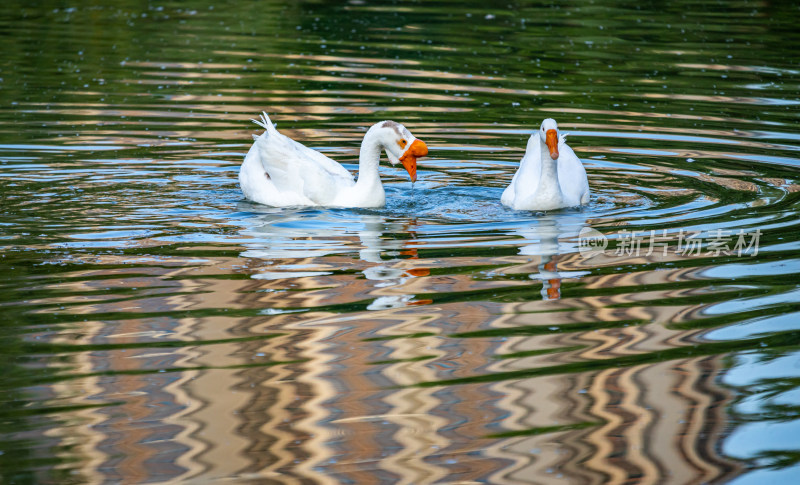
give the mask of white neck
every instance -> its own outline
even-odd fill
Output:
[[[359,165],[359,171],[357,181],[353,189],[355,198],[360,199],[367,199],[377,201],[376,205],[383,205],[385,193],[379,175],[379,164],[382,147],[376,127],[374,125],[365,135],[360,148]]]
[[[371,128],[365,135],[360,148],[359,165],[359,171],[357,185],[364,183],[377,181],[380,183],[378,170],[381,148],[382,148],[375,129]]]
[[[539,182],[539,186],[536,192],[543,198],[554,201],[561,201],[563,197],[560,186],[558,176],[558,161],[551,158],[548,146],[540,138],[539,142],[540,148],[541,172]]]
[[[541,180],[558,180],[557,167],[557,160],[552,159],[549,148],[546,143],[540,141],[542,168]]]

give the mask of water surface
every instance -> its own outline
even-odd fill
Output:
[[[5,482],[112,483],[231,480],[264,483],[790,483],[799,480],[800,241],[798,8],[760,2],[570,2],[559,4],[516,2],[490,7],[484,2],[376,2],[128,3],[13,3],[0,7],[4,52],[0,62],[0,246],[2,334],[0,338],[0,479]],[[248,122],[266,110],[282,132],[356,169],[360,141],[369,125],[388,118],[403,123],[431,148],[412,187],[404,171],[382,164],[387,203],[383,210],[275,209],[246,202],[238,189],[237,171],[258,127]],[[593,198],[587,207],[544,214],[512,211],[498,204],[532,133],[545,117],[555,117],[588,171]],[[607,240],[605,252],[587,252],[581,237],[590,227]]]

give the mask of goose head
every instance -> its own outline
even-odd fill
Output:
[[[426,144],[412,135],[409,130],[402,125],[393,121],[385,121],[378,124],[381,143],[385,150],[390,163],[394,165],[400,163],[408,172],[412,182],[416,181],[417,162],[417,158],[425,156],[429,153]]]
[[[549,150],[550,156],[553,160],[557,160],[559,156],[558,147],[559,136],[557,124],[555,120],[551,118],[547,118],[542,122],[539,134],[542,142],[546,145]]]

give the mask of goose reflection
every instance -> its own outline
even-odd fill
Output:
[[[413,300],[415,295],[401,292],[404,284],[411,279],[431,274],[428,268],[400,268],[395,265],[403,259],[396,258],[388,261],[382,259],[381,254],[404,256],[408,259],[418,259],[417,249],[409,246],[413,241],[415,234],[411,229],[416,222],[392,223],[387,223],[384,218],[364,224],[368,227],[358,233],[363,246],[359,253],[361,260],[378,264],[364,269],[362,273],[366,279],[376,282],[373,288],[386,289],[379,292],[389,291],[393,294],[379,296],[367,306],[367,310],[386,310],[425,302]],[[384,232],[391,233],[403,232],[412,236],[411,240],[397,239],[386,239],[382,237]]]
[[[426,302],[413,300],[415,295],[401,292],[405,284],[411,279],[431,274],[428,268],[406,268],[402,261],[417,258],[417,249],[413,247],[415,220],[391,221],[381,214],[330,210],[318,210],[278,211],[258,208],[259,213],[246,221],[240,233],[253,239],[244,244],[248,249],[240,255],[244,258],[258,259],[270,266],[270,270],[253,273],[252,278],[265,280],[289,278],[321,277],[343,268],[321,262],[325,256],[357,252],[363,277],[373,283],[369,291],[376,298],[367,306],[367,310],[385,310]]]
[[[351,250],[351,241],[338,237],[345,233],[352,222],[337,215],[335,211],[277,209],[254,207],[248,204],[242,203],[240,209],[258,211],[254,216],[241,220],[242,227],[239,233],[251,239],[242,245],[248,249],[240,255],[245,258],[256,258],[264,260],[299,259],[309,259],[322,257],[330,254]]]
[[[581,213],[566,213],[562,214],[545,214],[528,226],[515,230],[513,233],[524,238],[526,243],[519,248],[519,254],[526,256],[537,256],[541,259],[537,267],[538,272],[529,274],[529,278],[542,281],[541,295],[544,300],[556,300],[561,298],[561,282],[563,278],[574,278],[586,275],[587,271],[559,271],[558,266],[559,256],[578,253],[578,243],[577,238],[582,228],[587,227],[587,218]]]

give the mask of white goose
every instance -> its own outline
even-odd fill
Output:
[[[262,120],[252,120],[266,130],[261,136],[254,135],[254,142],[244,160],[239,173],[240,186],[246,198],[255,202],[277,207],[296,206],[363,207],[382,207],[385,203],[385,194],[378,172],[381,148],[385,150],[391,164],[401,163],[408,172],[412,182],[416,180],[416,159],[429,153],[425,143],[417,139],[401,124],[391,121],[383,121],[372,126],[365,135],[360,149],[358,181],[354,181],[350,172],[334,160],[279,133],[266,114],[262,113]]]
[[[510,184],[502,194],[501,200],[503,204],[516,210],[552,210],[567,207],[573,207],[588,204],[590,192],[586,172],[581,161],[566,143],[566,134],[559,135],[555,120],[548,118],[543,121],[539,132],[531,135],[527,145],[526,152]]]

